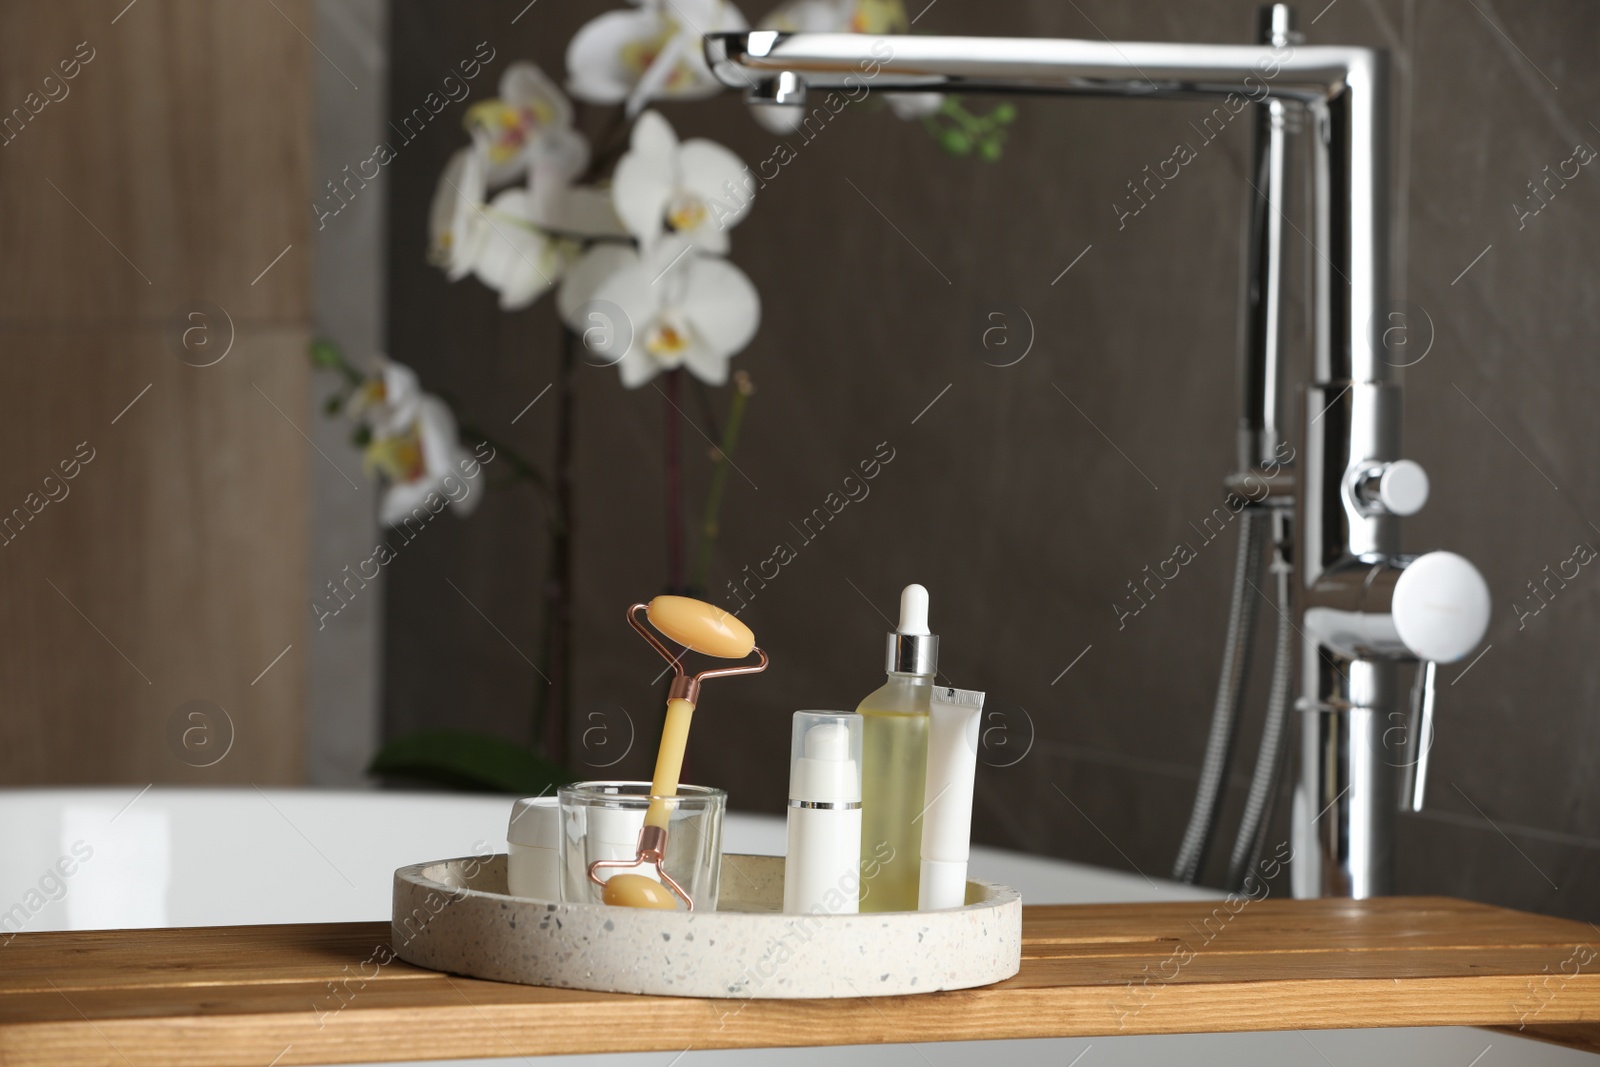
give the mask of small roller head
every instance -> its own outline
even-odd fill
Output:
[[[614,875],[607,880],[602,891],[602,900],[606,905],[671,910],[677,907],[676,898],[666,886],[644,875],[620,873]]]
[[[650,623],[667,638],[696,652],[718,658],[741,659],[749,655],[756,643],[752,631],[735,616],[715,606],[692,598],[665,595],[656,597],[648,604],[646,614]]]

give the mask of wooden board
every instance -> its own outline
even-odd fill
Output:
[[[1600,1018],[1600,969],[1590,925],[1442,898],[1395,898],[1369,901],[1258,901],[1229,906],[1216,902],[1025,908],[1023,971],[1013,980],[974,990],[885,999],[739,1002],[603,994],[519,986],[447,976],[390,960],[388,923],[371,923],[20,934],[6,944],[0,976],[0,1062],[10,1065],[282,1065],[440,1058],[1097,1035],[1433,1025],[1497,1026],[1592,1048]]]
[[[12,609],[0,628],[0,668],[11,713],[0,716],[0,783],[130,782],[129,796],[151,781],[198,785],[294,782],[300,778],[307,609],[308,464],[320,461],[284,414],[308,426],[306,336],[299,328],[239,328],[227,358],[204,370],[184,365],[169,353],[159,326],[21,332],[0,326],[0,353],[26,352],[29,358],[0,358],[0,516],[6,516],[82,443],[93,458],[51,503],[0,549],[0,600]],[[224,710],[206,726],[220,751],[193,750],[186,764],[168,728],[179,708],[198,698]],[[294,647],[263,676],[263,671],[291,643]]]

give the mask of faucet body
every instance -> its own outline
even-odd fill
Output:
[[[1398,711],[1397,664],[1422,657],[1395,632],[1393,598],[1410,560],[1399,555],[1399,516],[1422,506],[1390,470],[1400,463],[1400,388],[1383,356],[1382,334],[1389,326],[1388,55],[1368,48],[1294,45],[1286,34],[1259,46],[762,32],[710,35],[706,55],[719,81],[766,102],[801,104],[809,90],[872,88],[892,92],[979,92],[1210,100],[1231,115],[1254,103],[1280,122],[1293,109],[1311,138],[1312,350],[1301,443],[1290,474],[1279,469],[1276,360],[1281,260],[1269,246],[1282,237],[1269,213],[1282,213],[1281,189],[1257,190],[1269,209],[1258,221],[1246,296],[1251,344],[1261,358],[1245,367],[1238,480],[1254,471],[1272,488],[1253,505],[1276,507],[1284,523],[1293,505],[1294,620],[1302,634],[1299,769],[1292,823],[1295,895],[1371,897],[1392,892],[1393,827],[1405,748],[1388,742]],[[1282,139],[1256,162],[1261,180],[1282,184]],[[1410,590],[1410,599],[1438,595],[1434,585]]]

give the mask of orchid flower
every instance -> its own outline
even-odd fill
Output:
[[[473,267],[474,273],[485,285],[499,292],[501,310],[512,311],[526,308],[558,282],[582,247],[577,242],[552,235],[538,225],[533,201],[526,189],[514,188],[499,193],[482,214],[483,225],[489,232],[482,238]]]
[[[529,221],[546,231],[563,236],[588,239],[599,238],[628,238],[630,234],[615,211],[612,192],[607,188],[571,184],[560,173],[537,163],[529,172],[527,185]]]
[[[721,87],[704,60],[701,41],[706,33],[741,31],[749,27],[743,15],[727,0],[642,0],[635,9],[607,12],[583,26],[569,44],[565,60],[569,74],[568,88],[574,97],[596,104],[626,103],[626,115],[635,116],[650,100],[703,98],[717,93]]]
[[[471,273],[487,230],[480,222],[487,188],[484,161],[474,148],[462,148],[452,156],[441,175],[430,213],[430,262],[444,270],[451,281],[456,281]]]
[[[420,509],[437,511],[428,507],[429,496],[451,501],[464,517],[477,507],[478,496],[464,477],[472,466],[472,456],[460,441],[455,419],[445,402],[421,390],[414,372],[401,364],[380,358],[379,373],[358,389],[345,409],[365,425],[370,435],[362,462],[369,474],[380,473],[388,484],[380,505],[380,520],[386,524],[397,525]]]
[[[903,34],[909,32],[909,22],[901,0],[792,0],[776,8],[761,20],[759,29],[786,32],[814,32],[876,34]]]
[[[747,214],[753,200],[753,184],[741,181],[747,169],[734,153],[710,140],[696,138],[681,143],[668,121],[653,109],[640,116],[633,128],[629,150],[618,162],[613,180],[612,194],[618,217],[638,241],[642,251],[648,253],[669,233],[680,236],[706,252],[725,255],[729,247],[728,230]]]
[[[916,121],[931,117],[939,113],[944,104],[946,97],[941,93],[885,93],[884,98],[890,109],[898,118],[909,121]]]
[[[724,259],[699,255],[690,241],[678,237],[661,242],[647,254],[616,245],[596,245],[573,267],[556,299],[563,319],[571,329],[582,332],[593,324],[584,321],[585,311],[596,303],[609,303],[620,309],[632,334],[617,365],[624,387],[640,387],[660,372],[682,366],[709,385],[722,385],[728,378],[728,360],[750,343],[760,323],[760,301],[755,287],[744,273]]]
[[[533,167],[542,166],[570,182],[586,168],[590,154],[586,139],[573,128],[573,107],[561,89],[533,63],[521,61],[508,65],[501,78],[498,98],[483,101],[468,108],[464,122],[484,162],[488,187],[494,187],[516,180]]]
[[[525,308],[559,280],[580,247],[573,241],[552,235],[540,222],[545,217],[528,188],[502,190],[490,203],[484,204],[484,169],[477,148],[465,148],[454,156],[441,177],[431,213],[431,258],[453,282],[471,273],[500,294],[500,306],[507,311]]]
[[[880,34],[909,34],[911,25],[901,0],[789,0],[761,19],[759,29],[789,32]],[[884,93],[885,100],[898,118],[917,120],[936,114],[942,105],[943,93]],[[772,132],[782,134],[797,131],[808,113],[803,105],[751,105],[752,114],[761,125]]]

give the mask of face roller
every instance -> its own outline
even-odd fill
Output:
[[[669,887],[691,912],[695,908],[692,898],[664,869],[668,825],[678,787],[689,727],[704,679],[762,672],[768,665],[768,656],[754,645],[753,633],[741,620],[712,605],[686,597],[660,595],[647,604],[632,604],[626,614],[629,624],[672,665],[674,672],[652,784],[651,797],[634,860],[596,861],[588,867],[588,879],[603,886],[602,899],[606,904],[654,908],[674,908],[676,903],[661,887]],[[742,659],[753,653],[760,658],[754,664],[702,671],[690,677],[681,664],[683,653],[675,654],[638,619],[641,611],[653,629],[687,650],[722,659]],[[631,868],[654,866],[660,883],[642,874],[616,874],[603,881],[598,872],[607,868]]]

